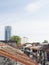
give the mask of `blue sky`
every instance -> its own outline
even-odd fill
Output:
[[[28,37],[29,41],[33,42],[34,41],[44,42],[42,41],[45,40],[45,39],[49,41],[49,0],[0,0],[0,39],[4,39],[4,33],[5,35],[4,30],[5,26],[10,25],[8,26],[12,26],[12,35],[18,35],[22,37]]]

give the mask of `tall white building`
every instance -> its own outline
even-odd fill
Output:
[[[22,44],[27,43],[28,43],[28,38],[27,37],[23,37],[21,40],[21,42]]]

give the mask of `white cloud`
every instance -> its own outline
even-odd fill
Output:
[[[37,11],[44,6],[49,3],[49,1],[41,0],[39,0],[39,1],[31,3],[30,3],[25,7],[25,11],[31,13]]]
[[[41,6],[39,3],[32,3],[28,5],[27,4],[26,11],[29,12],[33,12],[39,9]]]

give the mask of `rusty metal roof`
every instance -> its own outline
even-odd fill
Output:
[[[26,55],[21,51],[19,49],[13,48],[13,47],[6,44],[0,44],[0,55],[3,55],[4,56],[12,59],[20,62],[26,65],[38,65],[37,62],[34,61]]]

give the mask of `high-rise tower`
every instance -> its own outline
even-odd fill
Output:
[[[9,41],[11,37],[11,26],[6,26],[5,29],[5,41]]]

